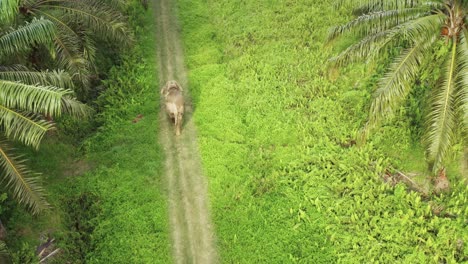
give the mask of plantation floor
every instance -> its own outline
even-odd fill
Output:
[[[172,0],[154,0],[153,4],[156,20],[158,41],[157,46],[159,67],[160,87],[167,81],[173,79],[178,81],[184,89],[186,100],[184,123],[181,136],[175,137],[174,128],[166,116],[164,109],[160,111],[161,128],[160,133],[160,140],[166,156],[165,171],[169,203],[169,214],[172,238],[173,257],[176,263],[217,263],[217,254],[215,246],[215,238],[208,208],[207,189],[207,184],[203,173],[196,139],[197,139],[196,129],[191,117],[193,110],[187,84],[187,74],[184,64],[184,58],[179,35],[177,19],[173,9]]]

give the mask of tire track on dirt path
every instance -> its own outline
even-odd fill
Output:
[[[166,155],[165,168],[165,174],[169,203],[169,214],[171,231],[173,258],[175,263],[218,263],[219,261],[215,245],[215,238],[208,207],[207,188],[207,183],[202,171],[200,155],[198,150],[196,128],[191,118],[193,110],[188,87],[187,74],[184,63],[183,51],[178,34],[179,30],[172,0],[153,0],[153,9],[155,13],[157,28],[157,44],[160,82],[159,88],[164,85],[167,80],[175,79],[183,86],[186,100],[184,123],[180,137],[174,136],[174,127],[168,120],[163,107],[160,111],[160,140]]]

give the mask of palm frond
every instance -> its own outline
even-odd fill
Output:
[[[412,47],[404,51],[400,56],[396,58],[387,71],[383,78],[379,79],[378,87],[374,94],[373,100],[371,104],[369,120],[361,132],[360,140],[364,142],[370,131],[381,122],[381,120],[392,116],[394,112],[409,93],[412,84],[419,72],[419,68],[432,44],[438,39],[438,29],[443,20],[441,14],[436,14],[398,25],[395,29],[398,35],[403,35],[403,38],[413,41]],[[373,52],[379,50],[383,46],[378,46]],[[392,42],[382,42],[383,45]]]
[[[66,95],[70,95],[74,92],[71,90],[49,86],[30,85],[12,81],[0,80],[0,104],[13,109],[19,109],[36,113],[39,113],[50,116],[58,116],[61,112],[61,98]]]
[[[95,66],[95,55],[96,47],[93,42],[96,38],[121,44],[123,46],[130,44],[133,40],[131,32],[127,27],[125,18],[117,8],[120,4],[121,0],[82,0],[78,1],[72,0],[31,0],[25,3],[29,11],[35,16],[41,16],[47,18],[55,24],[57,29],[57,33],[54,40],[55,52],[54,57],[57,67],[69,71],[75,84],[80,83],[76,88],[78,90],[87,90],[89,87],[90,72],[94,70]]]
[[[11,150],[3,139],[0,143],[0,166],[2,169],[2,182],[6,182],[7,188],[11,190],[14,198],[21,204],[25,205],[35,214],[36,214],[50,207],[45,199],[45,192],[41,185],[41,181],[38,174],[27,170],[23,160],[21,160],[17,157],[15,157],[10,154]]]
[[[393,40],[397,39],[400,33],[398,29],[395,28],[387,30],[370,35],[363,38],[358,42],[350,46],[346,49],[336,56],[331,58],[329,61],[334,64],[338,65],[342,65],[364,60],[369,61],[373,60],[380,52],[381,49],[392,42]]]
[[[54,39],[56,54],[56,59],[57,67],[67,70],[72,75],[72,79],[80,83],[86,89],[89,85],[89,62],[83,56],[81,49],[78,44],[82,40],[77,36],[71,34],[66,33],[60,34]],[[58,30],[61,31],[61,28]]]
[[[82,103],[78,101],[74,98],[70,96],[66,96],[62,97],[62,109],[63,113],[65,113],[77,118],[88,118],[91,114],[93,111],[93,109],[85,104]]]
[[[414,43],[418,45],[425,42],[430,38],[434,36],[439,36],[441,28],[444,22],[444,15],[440,13],[426,16],[404,24],[398,26],[403,35],[403,38]]]
[[[52,1],[56,3],[47,3],[40,6],[44,10],[54,10],[54,12],[61,12],[60,16],[64,23],[78,22],[84,26],[87,30],[91,30],[98,37],[109,40],[117,41],[123,44],[129,44],[131,34],[125,23],[122,15],[113,8],[106,5],[101,1],[93,0],[95,1],[70,1],[62,0],[60,1]]]
[[[129,2],[125,0],[106,0],[105,3],[109,6],[116,7],[120,10],[122,10],[129,5]]]
[[[0,260],[8,261],[7,262],[7,263],[11,262],[10,255],[10,253],[6,244],[5,241],[0,240]],[[1,220],[0,223],[1,225]]]
[[[71,90],[50,86],[28,85],[22,83],[3,80],[0,80],[0,104],[1,104],[10,109],[18,109],[29,112],[38,113],[47,116],[59,116],[63,113],[69,113],[77,117],[87,117],[91,109],[84,104],[76,100],[73,96],[74,92]]]
[[[0,120],[2,121],[0,126],[5,136],[11,140],[17,140],[27,145],[35,147],[37,149],[39,146],[42,139],[46,132],[52,128],[52,123],[48,122],[44,120],[39,116],[30,112],[14,110],[8,108],[0,104]]]
[[[56,63],[58,68],[64,69],[71,74],[72,80],[76,81],[86,88],[89,86],[89,62],[83,56],[79,46],[78,45],[81,41],[81,39],[70,34],[60,34],[54,39],[56,54]]]
[[[12,81],[20,81],[26,84],[33,85],[38,84],[44,86],[51,86],[69,88],[73,88],[73,83],[71,78],[69,74],[63,70],[55,71],[31,71],[26,67],[22,65],[14,65],[8,67],[4,66],[0,66],[0,79]]]
[[[464,142],[468,142],[468,40],[467,42],[468,34],[468,30],[464,30],[460,35],[460,42],[458,48],[458,53],[457,58],[459,58],[459,62],[457,66],[457,75],[456,84],[457,92],[456,99],[457,102],[455,106],[458,112],[458,116],[462,117],[461,125],[462,123],[462,135],[466,137]]]
[[[424,55],[430,47],[435,38],[434,36],[431,41],[430,38],[426,43],[419,45],[415,45],[407,49],[398,57],[392,63],[384,77],[379,80],[378,87],[374,94],[374,97],[371,104],[369,121],[364,129],[364,134],[367,134],[369,130],[376,126],[383,119],[391,116],[408,94],[411,88],[412,83],[418,74],[421,61],[424,57]]]
[[[31,10],[35,14],[44,16],[55,24],[57,29],[57,33],[54,39],[55,53],[54,57],[58,68],[67,70],[72,75],[72,79],[78,82],[86,89],[89,85],[89,64],[85,58],[83,58],[80,44],[82,41],[81,37],[63,20],[60,13],[48,12],[41,10],[36,7]]]
[[[417,6],[423,5],[427,5],[438,8],[442,7],[442,3],[436,1],[418,0],[410,0],[412,1],[404,0],[339,0],[335,2],[335,7],[353,8],[354,12],[359,14],[364,13],[386,10],[411,8]]]
[[[97,70],[95,67],[95,60],[97,48],[94,40],[90,37],[86,35],[83,38],[83,56],[86,60],[88,63],[88,68],[91,69],[95,72],[97,72]]]
[[[429,9],[425,7],[416,7],[412,8],[409,8],[398,10],[399,9],[367,13],[343,25],[331,28],[327,39],[330,41],[337,37],[349,32],[359,36],[363,36],[373,34],[387,30],[395,26],[428,14]]]
[[[0,23],[2,23],[10,21],[15,17],[18,11],[18,4],[19,0],[1,0],[0,3]]]
[[[80,68],[86,63],[82,60],[77,60],[77,54],[79,54],[79,48],[76,41],[72,40],[75,39],[69,36],[67,37],[55,37],[54,42],[56,51],[56,55],[55,59],[57,60],[57,64],[59,68],[69,70],[72,74],[78,71],[76,69]]]
[[[443,22],[443,16],[439,14],[427,16],[403,23],[384,31],[369,35],[363,38],[358,42],[352,45],[336,56],[330,59],[330,62],[339,65],[355,62],[364,59],[370,61],[377,57],[385,47],[396,45],[402,38],[415,44],[413,45],[419,45],[426,42],[439,34],[440,27]]]
[[[452,45],[450,54],[446,64],[443,78],[440,85],[435,91],[431,111],[428,117],[428,126],[425,139],[427,147],[427,155],[434,173],[442,166],[443,160],[446,155],[448,148],[452,142],[455,131],[455,119],[456,113],[454,107],[455,102],[457,59],[457,41],[455,40]]]
[[[0,37],[0,46],[2,47],[0,50],[0,56],[4,56],[13,55],[24,51],[30,49],[30,47],[39,44],[45,44],[52,41],[55,34],[55,28],[54,24],[50,21],[45,19],[34,19],[30,22],[23,26],[8,32]]]

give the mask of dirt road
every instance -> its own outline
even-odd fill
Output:
[[[184,89],[186,100],[184,120],[181,136],[175,137],[174,128],[167,118],[163,108],[160,112],[160,121],[161,125],[160,140],[166,154],[165,173],[169,203],[169,214],[171,230],[173,258],[175,263],[195,263],[206,264],[219,262],[215,244],[215,238],[208,208],[207,183],[202,171],[201,162],[197,145],[197,138],[196,129],[191,117],[193,111],[191,103],[186,71],[176,15],[174,11],[174,0],[153,0],[152,5],[155,14],[157,29],[157,44],[160,82],[159,89],[168,80],[177,80]]]

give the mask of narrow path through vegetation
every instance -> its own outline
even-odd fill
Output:
[[[184,63],[183,53],[178,32],[178,24],[171,0],[153,0],[153,6],[157,27],[157,44],[160,82],[159,88],[167,81],[173,79],[178,81],[184,89],[186,100],[184,122],[181,136],[175,137],[173,125],[167,119],[164,109],[160,110],[160,118],[161,126],[160,139],[166,156],[165,171],[168,192],[170,225],[171,225],[173,255],[175,263],[216,263],[218,258],[215,247],[215,240],[208,207],[207,190],[207,184],[202,172],[201,163],[196,140],[197,136],[195,127],[191,118],[193,110],[188,89],[187,75]]]

